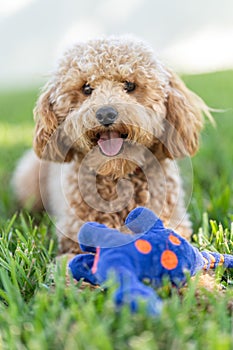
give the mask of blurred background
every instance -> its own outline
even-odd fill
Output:
[[[115,317],[114,309],[110,300],[113,290],[111,286],[109,293],[102,293],[100,288],[93,292],[88,288],[78,294],[74,283],[65,286],[65,265],[54,259],[57,254],[55,226],[46,213],[29,213],[18,207],[11,186],[11,179],[18,160],[32,145],[34,125],[33,109],[40,92],[40,87],[44,84],[62,52],[75,42],[103,35],[131,33],[148,42],[163,61],[180,74],[188,87],[202,97],[208,105],[222,112],[212,112],[216,124],[215,128],[206,117],[200,140],[200,149],[192,159],[186,159],[180,161],[183,182],[186,189],[186,207],[192,221],[195,245],[203,249],[233,254],[233,54],[233,0],[0,0],[0,330],[0,349],[73,349],[75,344],[77,349],[126,349],[126,344],[129,349],[187,349],[233,349],[232,325],[233,305],[232,300],[233,270],[224,274],[221,285],[228,286],[226,291],[215,293],[201,289],[200,282],[196,293],[197,280],[178,295],[168,282],[160,290],[161,299],[167,299],[162,317],[155,320],[144,316],[144,312],[132,317],[126,309]],[[216,279],[220,282],[223,270],[218,269]],[[55,267],[55,260],[60,267]],[[143,305],[139,310],[145,311]]]
[[[192,201],[188,209],[191,215],[195,230],[201,225],[203,212],[207,211],[210,217],[227,224],[229,220],[233,221],[233,173],[232,169],[233,149],[232,141],[233,119],[233,0],[227,0],[58,0],[0,0],[0,223],[15,211],[16,207],[10,188],[10,180],[17,161],[32,144],[34,124],[32,112],[41,87],[53,70],[62,52],[74,43],[98,36],[113,34],[125,34],[130,33],[148,42],[153,48],[158,57],[181,75],[187,86],[201,96],[210,107],[222,109],[221,113],[212,112],[217,124],[216,129],[207,121],[202,135],[200,152],[192,159],[194,176]]]
[[[57,59],[65,49],[75,42],[102,35],[132,33],[149,42],[160,57],[177,71],[184,73],[197,73],[233,68],[233,0],[190,0],[88,0],[0,0],[0,89],[15,86],[37,85],[54,66]]]

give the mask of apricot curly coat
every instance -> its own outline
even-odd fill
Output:
[[[165,67],[154,55],[153,51],[144,42],[128,37],[112,37],[79,43],[65,53],[56,70],[44,88],[34,110],[36,125],[33,145],[35,153],[31,150],[21,159],[14,175],[14,184],[19,201],[23,205],[30,204],[33,209],[45,209],[55,217],[61,253],[75,253],[79,251],[77,243],[77,233],[81,224],[86,221],[96,221],[118,228],[122,226],[129,211],[138,205],[146,206],[151,209],[165,221],[165,225],[171,227],[188,239],[191,234],[191,225],[185,209],[182,186],[177,166],[174,159],[192,155],[197,151],[199,134],[203,124],[203,112],[208,115],[208,109],[203,101],[186,87],[182,81],[170,70]],[[100,150],[99,139],[108,133],[110,139],[119,138],[124,147],[119,154],[109,157]],[[109,106],[117,111],[117,119],[109,125],[101,125],[95,114],[102,106]],[[127,91],[128,82],[133,83],[132,91]],[[90,89],[85,93],[84,86]]]

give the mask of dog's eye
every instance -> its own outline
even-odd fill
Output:
[[[91,94],[93,90],[93,88],[88,84],[84,84],[82,88],[83,93],[86,95],[91,95]]]
[[[136,86],[136,84],[132,82],[126,81],[124,83],[124,88],[126,92],[131,92],[135,90]]]

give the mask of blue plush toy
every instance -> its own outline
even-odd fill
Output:
[[[192,277],[197,271],[210,269],[222,265],[228,268],[233,268],[233,256],[224,254],[205,252],[201,252],[178,234],[169,229],[164,228],[162,221],[149,209],[142,207],[138,207],[132,211],[128,216],[125,223],[128,228],[134,233],[132,234],[124,234],[115,229],[110,229],[104,225],[93,222],[84,224],[79,233],[78,238],[82,251],[91,253],[78,255],[68,264],[73,276],[77,280],[83,279],[95,285],[100,285],[104,283],[111,274],[115,276],[118,286],[115,295],[115,301],[117,306],[124,304],[129,304],[132,311],[137,311],[139,300],[144,300],[147,305],[147,309],[149,313],[155,315],[160,312],[162,303],[160,299],[152,287],[157,287],[161,286],[164,277],[168,277],[174,286],[179,287],[185,284],[187,273]],[[144,284],[144,280],[150,281],[151,287]]]

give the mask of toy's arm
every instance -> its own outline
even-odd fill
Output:
[[[82,251],[95,253],[96,251],[96,247],[99,245],[96,242],[97,234],[103,234],[108,227],[106,225],[97,223],[98,222],[86,222],[81,228],[78,234],[78,241],[82,250]]]
[[[104,248],[112,248],[122,246],[126,244],[130,243],[136,239],[134,235],[124,234],[115,229],[111,229],[104,225],[93,222],[88,222],[82,226],[78,235],[78,241],[83,251],[95,252],[97,247]]]

